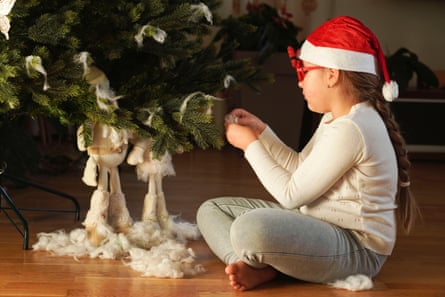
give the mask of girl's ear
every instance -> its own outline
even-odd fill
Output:
[[[338,84],[338,83],[340,79],[340,70],[331,68],[326,68],[326,69],[328,84],[329,87],[333,87],[334,85]]]

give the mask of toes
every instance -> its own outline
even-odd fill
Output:
[[[231,275],[236,274],[238,270],[236,265],[234,264],[229,264],[231,265],[227,265],[225,269],[225,273],[229,275]]]

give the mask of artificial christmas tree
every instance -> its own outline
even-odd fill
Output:
[[[196,1],[163,1],[159,0],[133,1],[90,1],[86,0],[62,1],[30,1],[17,1],[9,14],[10,22],[9,39],[0,41],[0,102],[1,122],[6,122],[24,114],[34,117],[40,115],[58,119],[62,124],[76,127],[85,124],[85,137],[87,144],[91,141],[90,123],[99,122],[130,131],[134,134],[151,137],[153,151],[161,155],[165,152],[188,151],[195,145],[205,148],[212,146],[221,147],[222,141],[207,111],[213,103],[207,95],[212,95],[224,88],[224,78],[229,75],[239,83],[267,80],[247,61],[232,61],[228,59],[233,49],[229,47],[219,48],[209,40],[212,24],[220,22],[218,16],[209,12],[217,7],[217,1],[207,1],[207,5]],[[119,108],[100,109],[95,90],[91,90],[87,80],[106,76],[106,81],[97,89],[102,97],[115,96],[110,100],[119,100]],[[183,102],[192,92],[197,95],[184,106]]]
[[[79,128],[78,138],[79,148],[88,152],[89,157],[84,178],[97,188],[92,198],[90,211],[84,223],[89,233],[77,231],[69,239],[76,247],[88,235],[94,245],[83,246],[80,253],[93,254],[104,257],[120,257],[129,253],[128,246],[135,248],[136,239],[124,246],[125,240],[137,237],[131,229],[127,239],[120,238],[120,248],[113,247],[111,255],[104,247],[115,241],[117,232],[130,228],[131,221],[123,204],[117,168],[132,145],[137,149],[141,143],[148,143],[141,160],[132,164],[146,163],[150,160],[163,161],[163,157],[192,150],[195,146],[202,148],[223,146],[221,134],[213,120],[211,110],[215,93],[225,88],[244,83],[252,84],[270,80],[270,76],[264,74],[247,60],[230,61],[235,44],[226,43],[221,47],[211,39],[212,26],[221,20],[213,11],[218,7],[218,1],[152,0],[97,0],[49,1],[31,0],[26,1],[2,0],[1,32],[4,34],[0,44],[0,125],[25,117],[43,117],[56,119],[63,125]],[[54,244],[52,240],[61,234],[42,235],[36,249],[51,246],[60,253],[73,253],[73,249],[67,252],[67,247]],[[165,229],[168,220],[139,228],[146,234],[155,234],[149,230]],[[164,241],[178,235],[178,226],[173,226]],[[90,168],[98,167],[99,178],[91,178]],[[118,210],[111,205],[117,200]],[[116,217],[117,212],[127,219]],[[156,194],[162,194],[161,188]]]

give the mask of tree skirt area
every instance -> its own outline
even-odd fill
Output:
[[[48,251],[60,256],[71,256],[75,258],[86,257],[105,259],[120,259],[126,265],[137,271],[141,272],[143,276],[165,278],[180,278],[201,273],[205,270],[201,265],[195,264],[195,255],[192,249],[186,247],[187,239],[196,239],[200,236],[197,226],[186,222],[175,222],[171,221],[168,230],[161,229],[158,223],[152,222],[136,222],[126,234],[113,232],[105,226],[101,227],[106,235],[100,246],[94,246],[88,239],[86,230],[82,228],[75,229],[68,233],[62,230],[49,233],[37,233],[37,241],[33,246],[33,250]]]

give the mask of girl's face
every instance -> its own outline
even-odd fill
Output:
[[[305,98],[308,104],[308,108],[312,111],[318,113],[325,113],[330,111],[328,103],[327,89],[328,83],[325,72],[326,68],[320,67],[320,68],[313,64],[307,62],[303,62],[303,68],[299,71],[303,73],[303,79],[298,82],[298,86],[302,89],[304,98]]]

